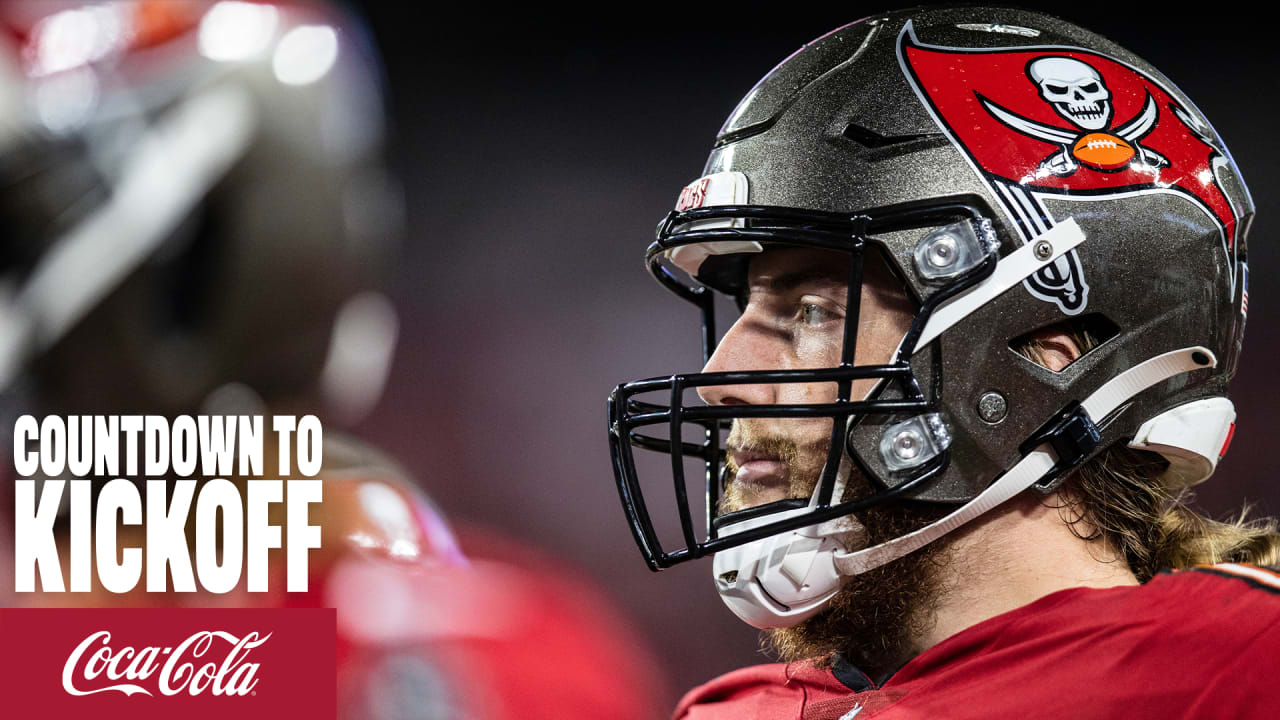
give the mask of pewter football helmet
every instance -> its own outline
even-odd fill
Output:
[[[840,365],[820,369],[671,374],[618,386],[609,400],[610,446],[621,500],[646,563],[655,570],[714,553],[717,588],[735,613],[759,627],[789,626],[819,611],[845,578],[909,553],[1030,487],[1050,491],[1073,468],[1118,443],[1161,453],[1170,462],[1164,481],[1177,487],[1205,480],[1227,448],[1236,413],[1225,392],[1239,353],[1247,308],[1246,234],[1255,208],[1223,141],[1189,99],[1151,65],[1105,38],[1048,15],[1015,9],[935,8],[899,11],[858,21],[820,38],[785,60],[748,93],[720,130],[702,177],[685,188],[646,252],[647,267],[660,283],[700,309],[704,358],[714,351],[716,294],[742,301],[747,263],[769,246],[795,246],[842,250],[850,253],[847,327]],[[724,433],[736,418],[832,418],[829,456],[813,494],[723,514],[716,509],[725,483]],[[863,256],[880,253],[919,308],[891,362],[873,367],[853,364]],[[903,499],[948,505],[956,509],[928,527],[871,547],[849,546],[841,519],[861,509]],[[691,391],[714,385],[834,382],[840,398],[827,404],[706,406],[690,401]],[[1017,340],[1063,323],[1088,330],[1099,342],[1055,373],[1015,351]],[[844,498],[845,466],[863,474],[875,490],[870,496]],[[868,398],[850,397],[853,380],[878,380]],[[659,503],[673,504],[678,524],[653,517]]]

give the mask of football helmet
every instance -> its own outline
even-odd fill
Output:
[[[619,385],[608,399],[610,448],[620,497],[636,541],[653,571],[713,553],[716,588],[735,614],[757,627],[789,627],[818,612],[847,578],[912,552],[1029,488],[1051,492],[1070,470],[1118,443],[1159,453],[1170,462],[1162,481],[1182,487],[1208,478],[1229,442],[1236,414],[1225,393],[1240,349],[1247,309],[1246,236],[1255,207],[1222,138],[1184,94],[1147,62],[1103,37],[1053,17],[1024,10],[965,7],[903,10],[860,20],[811,42],[777,66],[747,94],[720,129],[702,177],[685,188],[645,254],[648,269],[662,285],[700,309],[704,360],[715,350],[716,295],[744,302],[747,264],[771,246],[807,247],[848,252],[848,298],[841,362],[827,368],[678,373]],[[727,481],[724,432],[742,418],[830,418],[826,464],[810,497],[790,498],[728,513],[718,508]],[[882,256],[918,309],[890,362],[871,366],[854,364],[862,271],[869,252]],[[953,508],[935,523],[867,548],[849,543],[849,514],[904,499]],[[834,383],[838,398],[826,403],[701,405],[685,395],[711,386]],[[1054,327],[1086,328],[1099,342],[1058,372],[1017,353],[1019,340]],[[845,497],[850,472],[865,475],[872,493]],[[851,396],[854,381],[876,380],[867,397]],[[654,517],[658,503],[674,504],[675,522]]]

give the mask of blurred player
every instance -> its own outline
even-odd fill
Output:
[[[648,268],[664,285],[702,309],[705,368],[621,385],[610,400],[611,444],[619,489],[638,545],[652,570],[713,554],[714,585],[733,613],[761,629],[785,662],[732,672],[688,694],[676,714],[687,718],[1271,717],[1280,696],[1280,575],[1259,566],[1280,563],[1280,536],[1273,521],[1217,523],[1190,509],[1184,490],[1210,477],[1229,445],[1236,415],[1226,392],[1239,355],[1248,305],[1247,233],[1255,207],[1224,144],[1200,112],[1169,80],[1132,53],[1091,32],[1043,14],[1011,9],[924,8],[870,16],[813,41],[779,65],[742,100],[720,132],[702,177],[684,189],[648,251]],[[740,314],[716,344],[715,294],[735,300]],[[651,514],[675,480],[677,524]]]
[[[337,693],[341,717],[380,720],[419,718],[652,718],[661,690],[641,643],[594,588],[537,552],[470,529],[466,555],[444,517],[395,461],[333,428],[359,421],[381,395],[397,334],[396,312],[382,291],[401,234],[402,199],[383,161],[382,89],[374,49],[359,23],[325,5],[228,2],[118,2],[91,4],[33,2],[6,4],[0,16],[0,227],[0,374],[6,430],[18,414],[317,414],[325,421],[324,502],[311,510],[323,545],[309,556],[309,593],[284,593],[284,552],[272,551],[270,592],[110,593],[95,583],[93,592],[12,594],[12,547],[0,547],[0,601],[7,605],[337,607],[339,624]],[[12,476],[7,474],[0,502],[0,539],[11,541]],[[121,545],[142,545],[143,528],[121,526]]]
[[[381,289],[401,235],[401,193],[382,161],[383,121],[376,58],[357,24],[318,6],[244,3],[130,2],[95,4],[33,2],[5,4],[0,57],[0,220],[7,233],[0,257],[0,371],[6,429],[17,414],[317,414],[327,422],[348,424],[365,415],[381,393],[398,331],[395,311]]]

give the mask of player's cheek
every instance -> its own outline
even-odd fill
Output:
[[[793,342],[797,368],[811,369],[835,367],[839,364],[842,350],[844,323],[842,318],[814,327],[802,326],[796,330]],[[829,386],[833,393],[835,386]]]

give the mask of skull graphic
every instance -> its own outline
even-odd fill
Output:
[[[1041,57],[1031,62],[1027,68],[1028,77],[1039,87],[1042,98],[1051,104],[1058,114],[1082,130],[1104,130],[1109,126],[1113,112],[1110,100],[1111,94],[1098,71],[1082,61],[1064,57]]]

